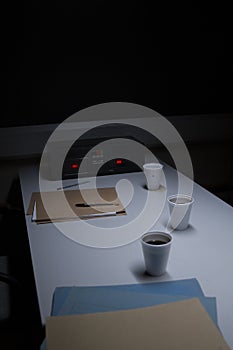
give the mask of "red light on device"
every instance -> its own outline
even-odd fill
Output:
[[[77,169],[78,168],[78,164],[77,163],[73,163],[71,166],[72,169]]]
[[[116,162],[117,165],[122,165],[123,162],[122,159],[117,159]]]

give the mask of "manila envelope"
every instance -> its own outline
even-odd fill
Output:
[[[46,337],[48,350],[91,350],[95,349],[108,350],[140,350],[144,349],[149,350],[220,350],[231,350],[218,329],[203,307],[198,299],[194,298],[189,300],[174,302],[157,306],[128,310],[90,314],[67,316],[56,316],[48,317],[46,323]]]
[[[119,198],[115,189],[116,188],[99,188],[98,193],[101,198],[96,195],[96,191],[92,189],[78,190],[68,190],[64,191],[66,199],[64,201],[63,193],[60,191],[43,192],[43,201],[42,201],[41,194],[37,192],[32,193],[32,195],[26,215],[32,215],[36,204],[36,217],[34,221],[38,223],[56,222],[63,221],[86,219],[99,217],[103,217],[111,215],[122,215],[127,213]],[[42,202],[46,201],[46,207],[50,208],[48,213]],[[91,206],[86,205],[87,203]]]

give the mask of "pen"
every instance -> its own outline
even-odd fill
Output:
[[[116,206],[120,204],[116,203],[93,203],[89,204],[85,203],[78,203],[74,205],[77,207],[86,207],[101,206]]]
[[[86,183],[89,183],[91,181],[85,181],[83,182],[74,184],[61,187],[57,188],[57,190],[61,190],[67,188],[78,186]]]

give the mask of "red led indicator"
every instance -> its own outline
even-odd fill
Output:
[[[121,165],[123,163],[122,159],[117,159],[116,162],[117,165]]]
[[[77,169],[78,168],[78,164],[77,163],[73,163],[71,166],[72,169]]]

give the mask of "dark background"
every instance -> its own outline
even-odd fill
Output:
[[[77,111],[95,104],[114,101],[133,102],[149,107],[165,116],[177,116],[178,128],[188,147],[193,164],[195,181],[233,206],[233,104],[232,100],[233,66],[232,45],[233,41],[232,20],[232,12],[224,1],[208,4],[189,1],[181,5],[178,1],[131,1],[73,1],[13,0],[1,3],[1,65],[1,97],[0,126],[5,134],[5,127],[54,123],[59,123]],[[40,323],[36,294],[18,175],[18,169],[26,162],[32,160],[11,157],[7,158],[3,156],[0,160],[0,179],[1,197],[6,199],[11,205],[19,207],[21,211],[9,211],[0,218],[1,243],[0,264],[3,258],[10,261],[10,273],[17,277],[22,285],[21,292],[15,292],[13,303],[14,307],[9,324],[2,326],[0,313],[0,336],[4,349],[38,349],[44,336],[44,331]],[[37,133],[24,138],[19,131],[19,138],[15,139],[11,136],[4,137],[3,146],[9,139],[9,145],[14,151],[21,147],[33,153],[30,145],[39,142]],[[6,135],[14,135],[14,129],[7,130]],[[12,234],[8,233],[14,233],[16,245],[12,245]],[[0,296],[3,301],[1,289]]]
[[[103,102],[120,101],[138,103],[152,108],[165,116],[172,115],[214,113],[233,113],[232,93],[233,69],[231,46],[233,41],[231,11],[222,1],[217,5],[201,5],[192,1],[182,6],[175,1],[171,4],[165,1],[156,3],[152,6],[153,2],[89,1],[59,1],[32,1],[8,2],[2,9],[2,57],[4,62],[1,66],[3,94],[0,126],[30,125],[61,122],[72,114],[83,108]]]

